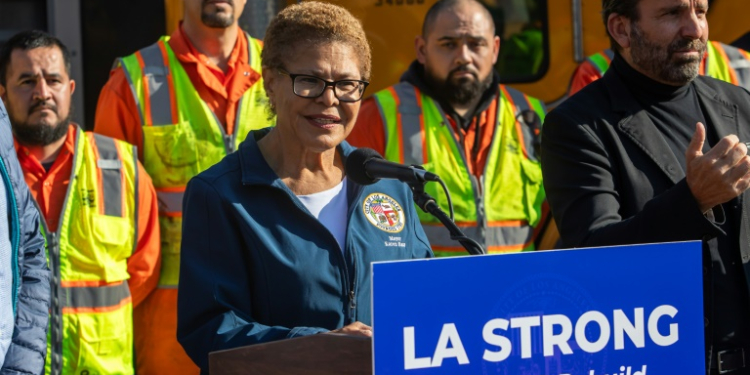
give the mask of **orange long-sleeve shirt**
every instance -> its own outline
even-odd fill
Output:
[[[470,173],[478,177],[483,174],[494,132],[497,115],[497,101],[492,101],[488,108],[472,119],[472,123],[465,129],[461,128],[453,119],[448,116],[449,121],[454,130],[455,138],[468,158],[467,163]],[[362,102],[355,127],[347,138],[348,142],[357,147],[365,147],[372,148],[384,156],[385,150],[385,128],[375,98],[371,97]],[[472,151],[477,139],[479,143],[479,147],[476,153]],[[478,139],[476,136],[476,131],[480,132]]]
[[[139,161],[138,166],[138,239],[136,249],[127,262],[127,266],[130,277],[128,281],[134,306],[138,305],[156,286],[158,282],[160,266],[160,234],[158,225],[158,209],[155,191],[150,178]],[[23,170],[25,179],[32,195],[38,203],[50,231],[56,231],[59,226],[59,220],[69,184],[73,165],[75,146],[76,126],[71,125],[68,130],[65,143],[49,170],[45,171],[44,167],[27,149],[16,142],[16,147],[18,158]]]
[[[570,86],[568,94],[570,97],[589,84],[601,78],[601,76],[597,68],[586,60],[577,67],[571,80]]]
[[[238,103],[244,93],[261,79],[261,74],[250,67],[248,59],[248,42],[246,37],[240,33],[230,56],[226,73],[210,61],[208,57],[196,50],[180,26],[174,32],[168,42],[201,98],[217,116],[228,135],[233,133]],[[143,136],[137,107],[122,67],[113,70],[108,81],[101,91],[96,110],[94,130],[95,132],[132,143],[142,149]]]

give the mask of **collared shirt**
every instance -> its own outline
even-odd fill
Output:
[[[224,127],[227,134],[233,134],[239,100],[244,93],[261,79],[261,74],[250,67],[248,59],[248,40],[240,29],[235,46],[229,57],[226,73],[211,62],[207,56],[197,51],[180,25],[172,34],[168,42],[201,98],[215,114]],[[94,131],[98,133],[127,141],[142,150],[143,140],[142,125],[133,95],[122,67],[118,67],[110,73],[110,78],[101,92],[97,106]]]
[[[135,252],[128,259],[129,284],[134,306],[141,302],[158,283],[160,260],[160,237],[158,223],[158,208],[155,191],[150,178],[139,161],[138,166],[138,241]],[[71,125],[68,129],[65,142],[48,172],[32,154],[27,147],[15,142],[18,158],[24,173],[24,177],[31,193],[37,203],[50,231],[57,231],[60,225],[59,221],[70,182],[74,160],[76,129],[76,125]]]

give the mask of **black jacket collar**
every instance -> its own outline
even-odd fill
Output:
[[[671,180],[676,183],[685,177],[677,159],[671,152],[665,152],[669,147],[649,117],[647,113],[635,99],[636,93],[631,92],[618,73],[609,68],[603,77],[607,91],[610,97],[613,111],[623,115],[621,119],[617,124],[617,129],[625,134],[651,157]],[[731,104],[728,99],[706,84],[705,80],[713,79],[700,76],[690,83],[694,85],[699,101],[707,122],[706,127],[707,131],[715,131],[719,139],[731,134],[739,134],[739,128],[737,120],[737,105]]]

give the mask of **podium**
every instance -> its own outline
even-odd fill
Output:
[[[213,352],[209,354],[209,369],[211,375],[265,374],[263,375],[288,374],[329,375],[338,374],[357,375],[372,374],[372,340],[369,338],[339,334],[319,334],[308,336],[272,342]]]

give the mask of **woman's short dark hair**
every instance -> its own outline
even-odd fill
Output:
[[[615,40],[609,32],[607,25],[609,16],[614,13],[618,14],[634,22],[638,21],[639,17],[638,6],[640,0],[602,0],[602,13],[605,29],[610,39],[611,48],[618,51],[620,50],[620,46]]]
[[[308,1],[292,5],[282,10],[271,22],[266,31],[263,50],[261,56],[263,69],[272,69],[281,68],[283,61],[294,58],[294,48],[301,43],[310,45],[340,42],[352,48],[355,56],[359,58],[362,80],[369,80],[371,69],[371,50],[360,21],[344,8],[336,5],[314,1]]]

